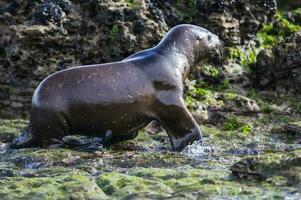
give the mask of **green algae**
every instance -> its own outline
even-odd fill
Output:
[[[267,24],[265,25],[264,25],[262,29],[258,34],[257,36],[259,40],[262,47],[265,48],[270,48],[272,47],[277,43],[278,39],[276,36],[269,34],[273,29],[273,25],[271,24]]]
[[[132,196],[135,194],[140,193],[140,197],[144,197],[151,195],[157,199],[176,197],[178,193],[185,194],[193,194],[202,198],[206,197],[223,196],[233,197],[238,196],[242,198],[258,197],[263,191],[271,193],[267,197],[281,196],[280,191],[271,190],[267,187],[263,188],[256,188],[256,183],[244,183],[235,181],[228,178],[228,174],[222,171],[214,170],[209,171],[204,169],[187,167],[189,168],[175,168],[171,169],[153,168],[138,168],[132,169],[125,173],[112,172],[101,174],[97,180],[99,187],[103,189],[107,195],[113,198],[127,198]]]
[[[245,136],[251,133],[252,129],[250,125],[248,124],[244,124],[244,123],[239,121],[236,117],[234,117],[226,120],[223,125],[223,130],[228,131],[233,131],[238,130],[240,131],[238,132],[242,134],[237,134],[239,136]]]
[[[244,50],[238,47],[228,47],[227,50],[227,57],[231,62],[240,64],[240,65],[246,69],[248,69],[250,66],[251,65],[256,62],[257,57],[257,53],[256,49],[248,49]]]
[[[0,181],[0,198],[3,199],[87,199],[87,197],[90,199],[106,199],[106,196],[93,179],[89,178],[86,174],[75,171],[51,177],[33,177],[29,178],[23,177],[15,177],[5,178]]]
[[[150,194],[159,195],[162,197],[165,197],[172,192],[171,188],[165,185],[159,181],[153,180],[149,180],[134,176],[127,175],[114,172],[112,173],[105,173],[101,175],[100,176],[97,180],[97,182],[100,188],[102,188],[104,192],[108,195],[114,195],[114,197],[121,197],[129,195],[135,193],[146,193]]]
[[[294,104],[294,107],[297,112],[301,114],[301,102]]]
[[[239,95],[233,92],[226,92],[222,95],[224,95],[225,100],[233,100]]]
[[[23,129],[28,125],[28,121],[26,120],[19,119],[13,120],[9,120],[1,119],[0,122],[0,141],[6,142],[8,141],[12,141],[12,139],[19,135],[21,129]]]
[[[118,25],[119,24],[114,24],[110,32],[109,39],[110,37],[110,43],[113,44],[115,42],[120,31],[120,29]]]
[[[200,101],[205,104],[212,106],[220,106],[224,103],[221,101],[216,99],[216,92],[212,88],[206,87],[201,87],[203,86],[199,84],[197,85],[191,85],[187,92],[186,93],[184,99],[188,108],[191,109],[197,108],[197,105]]]
[[[237,130],[238,128],[242,127],[242,124],[237,118],[233,117],[234,118],[230,118],[225,121],[223,125],[223,130],[229,131],[233,130]]]
[[[265,24],[262,29],[258,32],[257,36],[259,40],[261,47],[266,48],[271,48],[279,41],[284,39],[284,38],[289,36],[296,32],[301,30],[301,26],[297,24],[295,24],[287,19],[282,11],[278,11],[276,15],[276,19],[278,23],[277,27],[276,28],[275,23],[273,24]],[[297,10],[293,12],[298,12],[298,10]]]
[[[214,66],[212,65],[207,64],[203,65],[201,69],[201,73],[205,76],[209,77],[215,80],[217,80],[221,77],[221,73],[219,69],[218,69]]]
[[[245,135],[249,135],[251,133],[252,129],[250,125],[246,124],[241,127],[241,132]]]

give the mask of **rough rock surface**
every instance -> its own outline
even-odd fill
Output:
[[[265,49],[260,52],[257,58],[257,61],[254,67],[255,77],[254,83],[258,86],[275,90],[281,93],[296,93],[301,94],[301,36],[301,31],[299,31],[284,40],[271,49]]]
[[[136,51],[150,47],[160,39],[167,28],[166,23],[156,20],[154,15],[150,13],[145,4],[139,5],[139,7],[131,7],[124,1],[110,1],[106,2],[96,1],[79,1],[57,0],[53,1],[47,0],[45,1],[8,1],[4,3],[4,9],[1,9],[0,36],[0,81],[1,85],[0,94],[0,105],[2,112],[13,113],[13,115],[20,115],[29,110],[31,96],[38,83],[48,75],[56,71],[67,67],[85,64],[102,63],[117,60],[125,57]]]
[[[241,179],[254,179],[265,180],[269,178],[275,178],[276,175],[285,177],[285,183],[290,181],[290,185],[291,184],[301,185],[301,150],[296,150],[289,153],[286,153],[282,155],[272,154],[268,154],[261,156],[246,158],[238,162],[231,166],[231,170],[234,175]],[[277,183],[281,185],[281,182]]]

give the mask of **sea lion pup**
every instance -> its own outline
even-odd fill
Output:
[[[32,99],[30,122],[27,131],[22,134],[14,141],[12,146],[19,148],[35,146],[50,146],[54,140],[61,139],[67,135],[75,134],[93,136],[100,136],[111,135],[110,143],[135,138],[139,130],[154,120],[159,122],[166,130],[173,150],[179,151],[193,142],[201,139],[201,132],[198,125],[186,107],[183,98],[183,82],[187,77],[190,69],[198,62],[206,58],[211,51],[220,46],[220,42],[217,36],[205,29],[197,26],[184,24],[173,27],[155,47],[139,52],[119,62],[75,67],[56,72],[42,81],[34,92]]]

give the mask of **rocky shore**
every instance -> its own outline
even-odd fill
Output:
[[[301,199],[301,71],[301,6],[298,1],[252,0],[191,0],[187,1],[169,0],[165,1],[157,0],[38,0],[32,1],[0,0],[0,199]],[[224,56],[213,54],[206,64],[202,63],[194,69],[185,85],[185,102],[199,124],[204,136],[204,147],[195,144],[179,153],[172,152],[166,132],[158,127],[142,129],[135,140],[120,143],[107,148],[99,147],[98,151],[84,152],[56,146],[50,149],[36,148],[14,150],[7,148],[9,144],[28,124],[31,97],[38,83],[53,72],[73,66],[118,61],[133,53],[154,46],[170,28],[179,23],[192,23],[206,28],[220,36],[225,46]],[[88,138],[77,137],[80,142]]]

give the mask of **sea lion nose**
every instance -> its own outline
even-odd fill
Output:
[[[213,38],[212,36],[213,42],[217,44],[218,43],[220,43],[220,40],[218,36],[214,34],[213,33]]]

